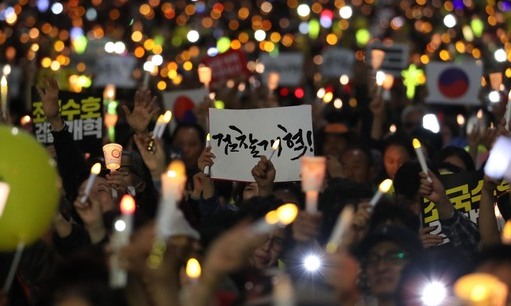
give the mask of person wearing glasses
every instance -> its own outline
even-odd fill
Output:
[[[419,239],[418,234],[403,226],[395,225],[387,225],[370,232],[357,248],[358,257],[362,264],[363,276],[367,286],[369,299],[375,299],[375,305],[382,306],[392,306],[396,305],[396,295],[402,271],[409,262],[420,253],[422,249],[422,245]]]

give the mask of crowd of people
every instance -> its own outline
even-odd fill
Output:
[[[427,112],[422,104],[399,107],[385,100],[368,84],[366,112],[356,113],[347,106],[340,110],[322,102],[312,102],[312,111],[316,155],[327,157],[326,176],[319,197],[318,213],[304,211],[305,198],[299,182],[275,182],[276,171],[272,161],[263,156],[254,160],[251,183],[211,179],[203,169],[214,167],[216,154],[206,143],[207,111],[214,103],[208,98],[195,109],[193,118],[180,122],[161,139],[152,137],[151,130],[157,117],[163,110],[159,101],[149,89],[138,89],[133,100],[121,103],[121,119],[117,125],[123,150],[120,169],[109,171],[102,156],[86,156],[81,152],[60,113],[58,101],[59,87],[55,78],[46,78],[37,89],[54,139],[52,149],[62,181],[61,201],[49,231],[24,251],[9,292],[1,291],[0,302],[1,306],[42,305],[70,306],[133,305],[459,305],[461,301],[455,300],[453,286],[460,277],[476,272],[492,274],[509,287],[511,283],[511,246],[503,244],[494,208],[497,204],[505,219],[510,216],[509,197],[505,194],[495,195],[500,181],[484,176],[479,198],[478,223],[474,222],[453,204],[441,179],[443,175],[476,171],[482,168],[497,136],[510,136],[503,115],[504,106],[485,113],[493,125],[464,134],[453,123],[453,113],[445,113],[440,135],[423,128],[422,119]],[[185,164],[187,181],[172,226],[178,228],[161,243],[157,236],[157,217],[162,196],[162,176],[170,161],[180,160]],[[249,96],[237,94],[238,85],[217,92],[230,108],[245,108],[282,106],[277,96],[262,90],[248,90]],[[127,194],[134,198],[136,205],[134,230],[127,245],[117,249],[113,225],[120,212],[120,200]],[[257,222],[285,203],[295,203],[300,209],[294,222],[284,227],[275,227],[271,232],[255,230]],[[339,216],[348,206],[354,211],[347,230],[335,250],[327,250],[326,245]],[[393,189],[373,207],[369,201],[384,178],[393,179]],[[415,137],[424,145],[430,171],[422,171],[411,143]],[[439,222],[436,227],[424,222],[425,200],[434,203]],[[14,252],[0,253],[0,280],[4,279],[13,262]],[[104,165],[89,194],[85,190],[91,167],[96,161]],[[111,285],[110,278],[114,269],[128,271],[127,283],[121,287]],[[185,272],[189,258],[197,258],[201,268],[200,277],[192,277]],[[441,288],[425,294],[424,285],[441,281]],[[446,294],[445,300],[434,304],[430,298]],[[391,124],[395,124],[396,131],[386,132]]]

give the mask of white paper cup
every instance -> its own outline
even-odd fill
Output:
[[[103,150],[106,167],[111,170],[115,170],[119,169],[121,165],[122,151],[123,150],[122,146],[116,143],[111,143],[103,146]]]
[[[301,159],[301,173],[302,187],[302,191],[320,191],[323,185],[325,175],[326,167],[326,157],[303,156]]]

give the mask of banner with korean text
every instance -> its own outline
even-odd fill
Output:
[[[483,185],[483,181],[484,173],[483,170],[463,172],[441,175],[439,178],[444,186],[446,193],[454,207],[476,224],[478,223],[479,213],[479,205],[481,198],[481,193]],[[438,213],[434,203],[424,198],[423,200],[422,221],[424,227],[433,226],[438,227],[430,234],[441,234],[442,231]],[[500,196],[510,190],[510,185],[505,181],[498,186],[496,195]],[[444,243],[449,241],[446,237]]]
[[[280,146],[275,152],[271,160],[276,170],[276,182],[300,180],[300,156],[310,156],[314,155],[311,109],[310,105],[288,107],[242,110],[228,110],[209,108],[209,117],[212,151],[216,156],[211,171],[211,178],[253,182],[254,180],[251,174],[251,170],[258,162],[261,156],[271,152],[274,141],[280,138]]]
[[[61,91],[59,93],[60,114],[63,120],[67,123],[75,141],[76,141],[84,153],[90,153],[94,155],[101,153],[103,130],[103,114],[102,97],[94,96],[90,94]],[[53,143],[53,137],[50,131],[50,126],[46,119],[42,106],[42,102],[37,94],[33,94],[34,99],[32,102],[32,118],[34,126],[34,133],[38,142],[44,145],[48,145]]]

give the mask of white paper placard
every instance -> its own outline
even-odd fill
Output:
[[[311,105],[301,105],[288,107],[242,110],[224,110],[210,108],[209,114],[212,152],[216,155],[211,171],[211,178],[251,182],[255,181],[251,174],[251,170],[257,163],[262,155],[266,155],[270,150],[274,140],[280,137],[280,146],[271,160],[276,169],[276,182],[300,180],[300,157],[304,155],[309,156],[314,156],[311,110]]]
[[[110,83],[121,88],[134,88],[136,85],[136,81],[132,77],[132,73],[136,65],[136,59],[132,56],[123,56],[110,55],[99,57],[95,66],[95,76],[93,82],[93,87],[103,87]]]
[[[303,72],[304,56],[302,53],[294,52],[284,52],[275,57],[270,56],[269,54],[265,53],[260,56],[260,60],[263,64],[265,68],[262,78],[263,82],[266,84],[267,77],[268,73],[273,72],[279,73],[280,77],[279,84],[283,86],[296,86],[301,84],[303,76]]]
[[[323,62],[321,65],[321,72],[322,76],[327,78],[334,77],[340,77],[343,73],[351,77],[353,64],[355,60],[354,54],[352,50],[342,48],[330,47],[325,50],[322,55],[323,57]]]

